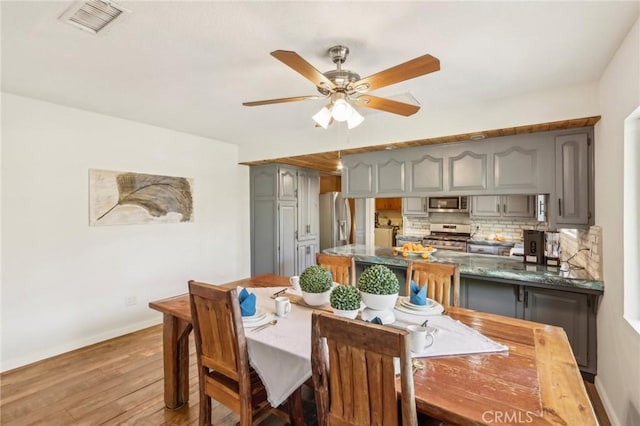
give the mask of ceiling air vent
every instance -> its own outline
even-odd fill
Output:
[[[130,11],[110,0],[90,0],[85,2],[78,2],[71,6],[59,19],[81,29],[92,33],[97,34],[109,27],[117,20],[121,18]]]

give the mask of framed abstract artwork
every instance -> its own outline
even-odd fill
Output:
[[[89,198],[90,226],[96,226],[156,223],[166,223],[193,222],[193,179],[189,178],[95,169],[89,169]]]

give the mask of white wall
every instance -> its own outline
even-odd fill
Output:
[[[603,74],[599,86],[599,96],[602,119],[595,128],[595,180],[596,222],[602,227],[603,247],[603,268],[605,291],[598,313],[598,373],[596,385],[613,423],[619,425],[640,425],[640,336],[623,317],[624,300],[623,280],[633,278],[623,276],[623,159],[624,119],[640,105],[640,21],[637,21]]]
[[[248,167],[238,165],[238,148],[233,145],[160,128],[2,93],[2,371],[160,322],[161,314],[148,308],[148,301],[186,292],[189,278],[220,283],[250,276]],[[190,177],[194,180],[194,223],[92,227],[88,226],[88,172],[90,168]],[[126,296],[136,296],[137,304],[131,307],[124,306]]]

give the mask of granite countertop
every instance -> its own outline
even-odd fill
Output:
[[[572,270],[565,272],[558,268],[544,265],[525,264],[521,259],[501,256],[465,253],[441,250],[431,256],[430,261],[441,263],[450,263],[458,265],[461,275],[521,281],[552,287],[574,288],[594,291],[600,293],[604,292],[604,283],[591,277],[585,270]],[[415,256],[405,258],[399,255],[394,255],[392,248],[354,244],[326,249],[322,252],[329,254],[353,256],[356,262],[365,262],[375,264],[382,264],[392,267],[399,267],[406,268],[410,260],[422,259]]]

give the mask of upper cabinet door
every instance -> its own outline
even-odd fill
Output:
[[[387,161],[377,163],[377,183],[376,181],[377,194],[396,194],[405,192],[405,166],[404,161],[399,161],[394,159],[390,159]]]
[[[502,197],[502,212],[504,217],[525,218],[533,218],[535,215],[535,196],[525,195],[508,195]]]
[[[491,196],[475,196],[471,197],[471,210],[470,215],[474,217],[497,217],[501,216],[501,196]]]
[[[297,187],[297,175],[296,170],[289,169],[285,168],[279,168],[279,177],[278,198],[283,201],[297,201],[297,195],[296,191]]]
[[[427,198],[418,197],[420,198],[411,197],[413,198],[402,198],[402,212],[404,216],[413,215],[424,216],[428,216],[427,209]]]
[[[509,189],[509,190],[536,189],[538,181],[538,149],[524,149],[520,147],[514,146],[504,151],[495,153],[494,156],[494,188],[498,190]]]
[[[373,187],[374,177],[374,168],[373,164],[369,162],[358,161],[351,165],[345,165],[342,174],[342,191],[345,197],[371,197],[375,196]]]
[[[442,156],[437,158],[427,154],[415,160],[410,161],[409,193],[420,193],[441,192],[443,189],[443,160]]]
[[[586,132],[577,134],[557,136],[555,140],[556,160],[556,180],[557,224],[568,225],[587,225],[589,221],[589,184],[588,171],[589,167],[588,154],[588,136]]]
[[[276,168],[262,168],[260,169],[252,169],[251,174],[251,196],[254,198],[275,198],[277,194],[276,193],[277,184],[276,177]]]
[[[465,151],[454,157],[449,157],[449,186],[451,191],[459,191],[482,190],[487,189],[487,154],[479,154],[469,151]]]

